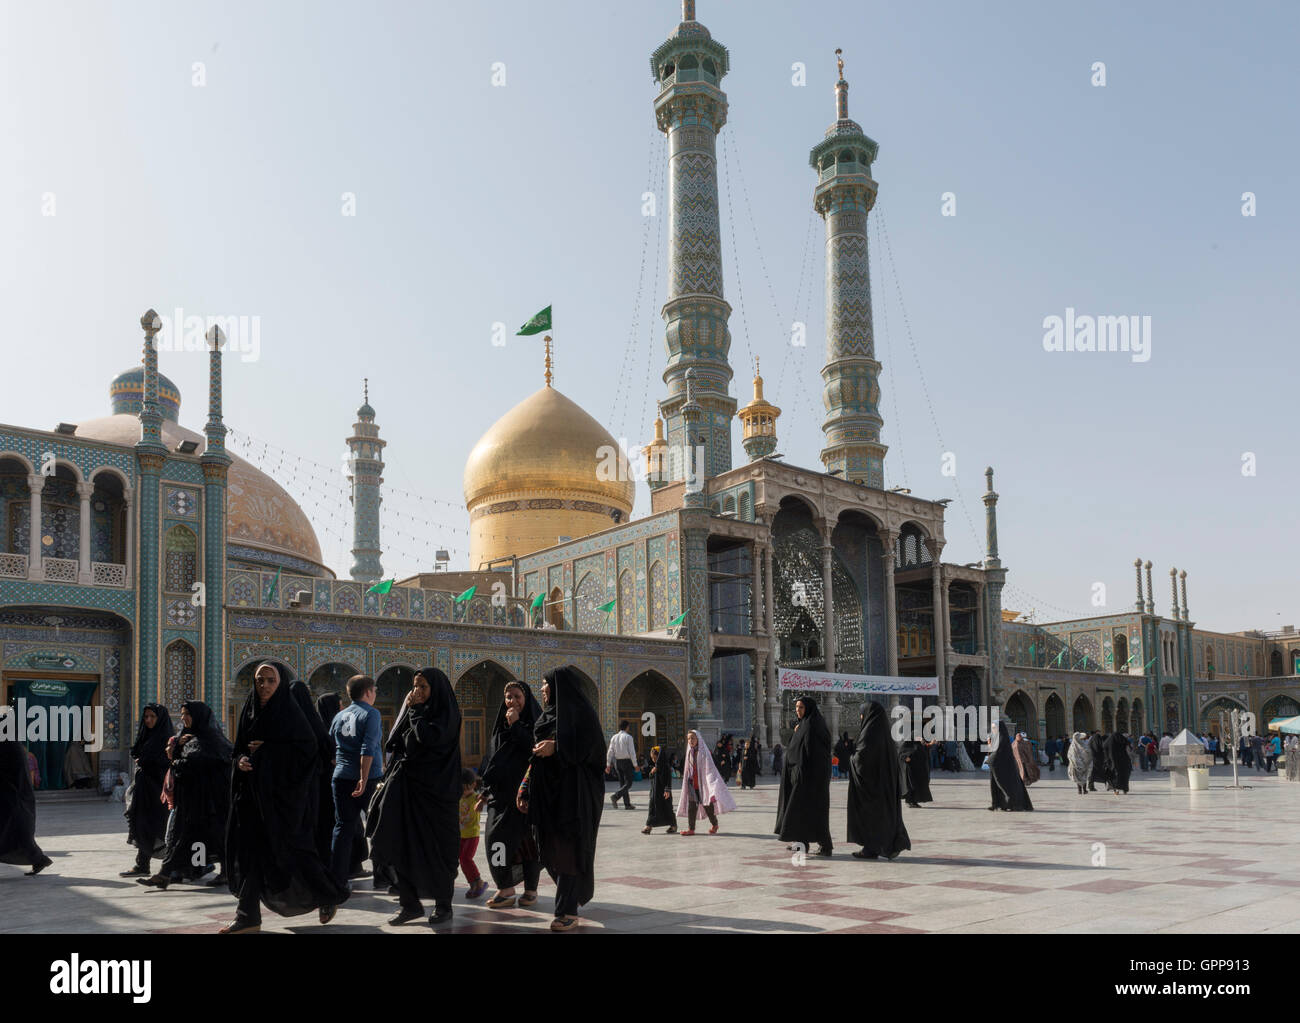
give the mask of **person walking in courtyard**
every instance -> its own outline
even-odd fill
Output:
[[[1080,731],[1074,733],[1069,750],[1069,766],[1068,771],[1070,779],[1076,784],[1078,794],[1085,795],[1089,790],[1092,769],[1091,752],[1088,743],[1089,737],[1086,732]]]
[[[1105,743],[1100,731],[1094,731],[1088,741],[1089,752],[1091,757],[1091,768],[1092,772],[1089,781],[1089,791],[1095,791],[1095,784],[1100,781],[1104,784],[1109,783],[1109,778],[1106,760]]]
[[[859,859],[875,859],[881,856],[892,861],[903,851],[911,848],[910,839],[903,822],[899,796],[901,780],[905,786],[909,783],[900,777],[900,754],[896,753],[884,707],[870,699],[861,713],[858,737],[848,761],[849,788],[847,814],[847,835],[849,842],[862,846],[853,856]],[[925,798],[928,802],[928,763],[923,743],[907,743],[914,748],[902,764],[902,771],[924,771],[926,782]],[[912,798],[919,794],[914,786],[908,793]]]
[[[202,876],[206,868],[225,864],[225,833],[229,811],[232,745],[222,732],[209,706],[201,701],[188,701],[182,707],[182,732],[177,738],[175,755],[171,764],[175,810],[172,840],[158,873],[148,878],[137,878],[137,884],[164,889],[174,880]],[[218,885],[227,883],[224,872],[220,872],[209,884]],[[201,853],[203,870],[196,870],[193,863],[196,853]]]
[[[320,859],[315,840],[316,821],[310,797],[317,784],[320,751],[317,736],[273,664],[263,663],[255,671],[254,684],[241,713],[234,746],[230,810],[225,843],[227,883],[239,902],[235,920],[220,931],[225,935],[260,931],[262,905],[281,916],[295,916],[318,909],[321,924],[328,923],[349,894]]]
[[[53,863],[36,842],[36,802],[30,775],[26,750],[15,740],[0,741],[0,863],[31,867],[26,876],[36,876]],[[0,708],[0,715],[13,714],[8,708]]]
[[[462,793],[462,771],[459,745],[462,717],[451,683],[441,670],[428,666],[416,674],[386,748],[391,763],[379,790],[368,829],[372,851],[395,875],[400,901],[400,910],[388,923],[400,926],[423,916],[422,898],[432,899],[436,905],[428,920],[430,926],[440,926],[453,918],[452,902],[460,854],[460,804]]]
[[[697,815],[702,808],[711,825],[708,834],[716,834],[719,827],[717,815],[735,810],[735,803],[721,775],[710,757],[701,750],[699,733],[693,730],[687,734],[687,748],[683,770],[682,787],[676,814],[687,818],[688,828],[680,833],[685,837],[694,836]]]
[[[597,713],[585,697],[576,668],[567,665],[546,673],[542,689],[543,709],[535,727],[532,759],[517,794],[517,805],[534,829],[541,859],[557,887],[552,932],[572,932],[579,927],[578,909],[594,898],[594,866],[597,838],[603,807],[603,775],[605,742]]]
[[[649,770],[650,789],[648,810],[645,825],[642,830],[642,834],[650,834],[655,826],[666,826],[669,834],[677,833],[676,815],[673,807],[671,793],[671,782],[672,778],[671,757],[664,753],[658,745],[650,750],[651,763]]]
[[[460,839],[459,846],[459,864],[469,886],[465,894],[467,899],[478,899],[488,887],[475,862],[475,855],[480,841],[480,825],[479,776],[471,768],[461,768],[462,794],[459,806]]]
[[[619,729],[610,740],[607,758],[607,766],[616,769],[620,782],[620,788],[610,796],[612,805],[617,807],[619,799],[623,798],[625,810],[636,809],[629,799],[629,793],[635,779],[636,746],[634,740],[630,734],[630,723],[624,720],[620,722]]]
[[[1033,807],[1019,769],[1011,740],[1005,721],[999,721],[998,741],[989,759],[992,803],[988,810],[1021,811],[1032,811]]]
[[[773,763],[773,773],[779,777],[782,773],[784,764],[784,749],[779,742],[774,745],[772,753]]]
[[[529,687],[517,680],[505,685],[503,702],[494,722],[486,756],[480,768],[482,785],[478,806],[487,810],[484,834],[490,874],[499,891],[485,904],[491,910],[515,907],[529,908],[536,903],[541,864],[532,832],[526,817],[516,806],[516,796],[529,764],[534,744],[533,731],[543,710]],[[515,890],[522,883],[524,894],[516,898]]]
[[[134,867],[120,873],[122,877],[151,876],[150,860],[164,852],[168,811],[162,800],[163,788],[170,764],[166,751],[168,741],[175,733],[167,708],[160,704],[148,704],[144,708],[136,740],[131,749],[133,768],[131,784],[127,792],[124,815],[128,822],[128,843],[137,848]]]
[[[1138,756],[1138,760],[1141,771],[1145,772],[1149,770],[1149,760],[1147,752],[1147,745],[1149,740],[1145,734],[1138,738],[1136,745]]]
[[[798,719],[784,759],[780,785],[775,833],[785,842],[801,844],[806,849],[817,843],[816,856],[831,856],[832,846],[829,819],[831,740],[829,729],[813,697],[806,696],[796,701],[795,708]]]
[[[903,797],[909,807],[918,808],[921,803],[928,803],[933,801],[929,786],[930,778],[929,761],[925,744],[918,741],[910,740],[903,743],[898,753]],[[849,758],[849,776],[851,784],[855,777],[852,765],[854,758],[859,756],[858,748],[862,742],[862,733]],[[865,710],[877,705],[872,701]]]
[[[373,706],[377,693],[376,683],[367,675],[354,675],[347,682],[350,704],[342,710],[335,706],[339,698],[329,693],[317,702],[335,748],[330,795],[334,821],[330,839],[330,866],[337,880],[342,884],[350,877],[361,874],[369,852],[360,821],[362,812],[368,809],[383,772],[383,739],[381,714]],[[374,870],[374,880],[381,880],[382,871]]]
[[[1132,766],[1129,751],[1130,743],[1126,736],[1117,731],[1107,738],[1108,773],[1111,787],[1116,795],[1128,793]]]
[[[1040,779],[1041,773],[1032,746],[1024,732],[1017,734],[1013,744],[1013,751],[1017,768],[1026,789]]]
[[[742,789],[747,788],[752,789],[756,787],[756,778],[758,771],[758,743],[756,738],[751,737],[744,746],[739,774],[740,778],[740,785]]]

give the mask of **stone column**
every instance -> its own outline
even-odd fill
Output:
[[[897,639],[894,547],[897,536],[896,532],[885,530],[880,533],[881,540],[884,547],[883,559],[885,571],[884,596],[886,607],[886,641],[888,674],[896,677],[898,673],[898,654]]]
[[[28,575],[29,581],[43,581],[44,577],[41,540],[43,527],[42,518],[42,502],[41,495],[45,481],[45,476],[37,474],[29,474],[27,478],[30,492],[29,528]]]
[[[764,572],[765,578],[764,597],[767,639],[769,648],[766,660],[769,676],[766,694],[766,720],[767,728],[764,746],[770,756],[771,749],[779,740],[780,694],[778,672],[779,652],[774,620],[774,587],[773,551],[769,542],[763,546]]]
[[[1144,611],[1144,605],[1142,595],[1142,583],[1141,576],[1142,560],[1139,558],[1134,560],[1136,590],[1136,598],[1135,609],[1140,613]]]
[[[823,632],[825,663],[825,670],[829,672],[835,671],[836,648],[833,591],[833,547],[831,541],[833,526],[828,523],[823,530],[823,594],[824,628]]]
[[[985,596],[985,589],[982,583],[976,588],[977,601],[975,626],[977,647],[976,653],[983,656],[986,652],[984,618]]]
[[[754,635],[761,635],[765,632],[764,625],[764,602],[762,596],[761,574],[762,560],[762,548],[759,542],[755,541],[751,546],[752,573],[751,608],[751,628]]]
[[[766,711],[768,683],[767,676],[768,653],[760,648],[756,648],[754,652],[755,680],[754,697],[753,730],[758,736],[763,746],[767,748],[767,736]]]
[[[91,585],[93,581],[93,574],[91,566],[91,500],[94,489],[94,483],[84,482],[77,484],[77,492],[80,499],[79,570],[78,581],[80,585]]]
[[[945,616],[946,604],[942,574],[941,556],[945,541],[930,539],[926,541],[932,560],[933,641],[936,675],[942,682],[946,674],[946,658],[948,623]]]
[[[1152,569],[1152,564],[1149,560],[1144,562],[1144,567],[1146,575],[1146,588],[1145,613],[1152,616],[1155,612],[1151,571]]]

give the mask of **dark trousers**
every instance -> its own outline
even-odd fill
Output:
[[[573,916],[577,915],[579,907],[578,896],[579,880],[577,876],[561,874],[557,876],[556,881],[557,890],[555,898],[555,906],[554,915],[558,917]]]
[[[700,808],[700,804],[695,802],[689,802],[688,807],[688,830],[694,830],[698,811]],[[711,824],[715,827],[718,825],[717,817],[712,803],[703,807],[705,813]]]
[[[618,799],[622,798],[627,809],[632,807],[629,796],[630,789],[635,779],[635,772],[633,762],[629,759],[617,759],[616,767],[622,786],[612,795],[612,802],[616,804]]]
[[[396,886],[399,890],[400,904],[403,909],[411,909],[423,913],[423,906],[415,887],[398,872],[394,871],[396,875]],[[446,903],[437,902],[435,908],[439,910],[452,907],[449,899]]]
[[[350,871],[352,853],[359,825],[360,815],[368,806],[376,785],[376,779],[372,777],[368,781],[362,798],[353,798],[356,780],[336,779],[332,780],[335,821],[331,843],[331,870],[338,882],[346,887]]]

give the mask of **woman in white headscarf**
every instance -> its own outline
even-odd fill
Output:
[[[709,834],[716,834],[718,830],[717,814],[735,810],[735,804],[711,756],[702,746],[697,731],[691,730],[687,737],[688,744],[683,764],[681,792],[676,814],[687,817],[689,828],[679,833],[688,837],[695,834],[694,827],[698,811],[702,808],[711,823]]]
[[[1079,794],[1087,794],[1092,770],[1092,753],[1089,747],[1089,737],[1087,733],[1079,731],[1073,734],[1069,749],[1069,763],[1068,772],[1071,779],[1076,785]]]

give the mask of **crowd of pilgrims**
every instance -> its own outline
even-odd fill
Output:
[[[121,875],[158,890],[177,882],[226,886],[239,902],[235,918],[221,933],[258,931],[263,907],[285,917],[314,912],[327,924],[351,894],[351,882],[369,875],[375,888],[399,899],[392,926],[423,918],[425,900],[432,901],[431,927],[449,922],[458,869],[466,875],[468,899],[477,899],[489,888],[475,864],[481,821],[495,895],[484,904],[493,909],[535,906],[543,867],[555,883],[553,931],[571,931],[594,894],[596,844],[605,798],[606,746],[599,719],[572,666],[546,673],[540,701],[524,683],[508,682],[479,772],[461,768],[461,715],[451,682],[437,667],[419,671],[386,738],[382,735],[374,680],[358,674],[348,682],[348,706],[333,692],[313,702],[308,687],[266,662],[258,667],[231,744],[205,702],[185,702],[178,731],[165,705],[146,705],[131,753],[133,772],[124,810],[136,863]],[[797,719],[790,743],[773,749],[773,766],[780,779],[775,834],[792,849],[831,856],[830,795],[833,762],[848,775],[847,834],[858,859],[894,858],[912,847],[900,809],[931,803],[930,765],[954,759],[930,742],[894,742],[886,709],[874,700],[862,708],[856,740],[845,733],[835,745],[815,698],[806,695],[795,702]],[[651,786],[643,835],[658,827],[690,837],[702,812],[716,835],[719,815],[737,808],[727,782],[753,789],[762,764],[757,736],[740,743],[725,735],[710,753],[692,730],[681,753],[654,746],[641,767]],[[0,862],[31,865],[34,876],[52,863],[35,841],[35,803],[26,757],[18,743],[0,742]],[[1048,746],[1050,770],[1060,754],[1080,795],[1102,784],[1119,795],[1128,791],[1135,746],[1124,734],[1079,733]],[[1033,811],[1028,788],[1041,778],[1037,755],[1023,732],[1013,737],[1002,720],[987,757],[992,810]]]

